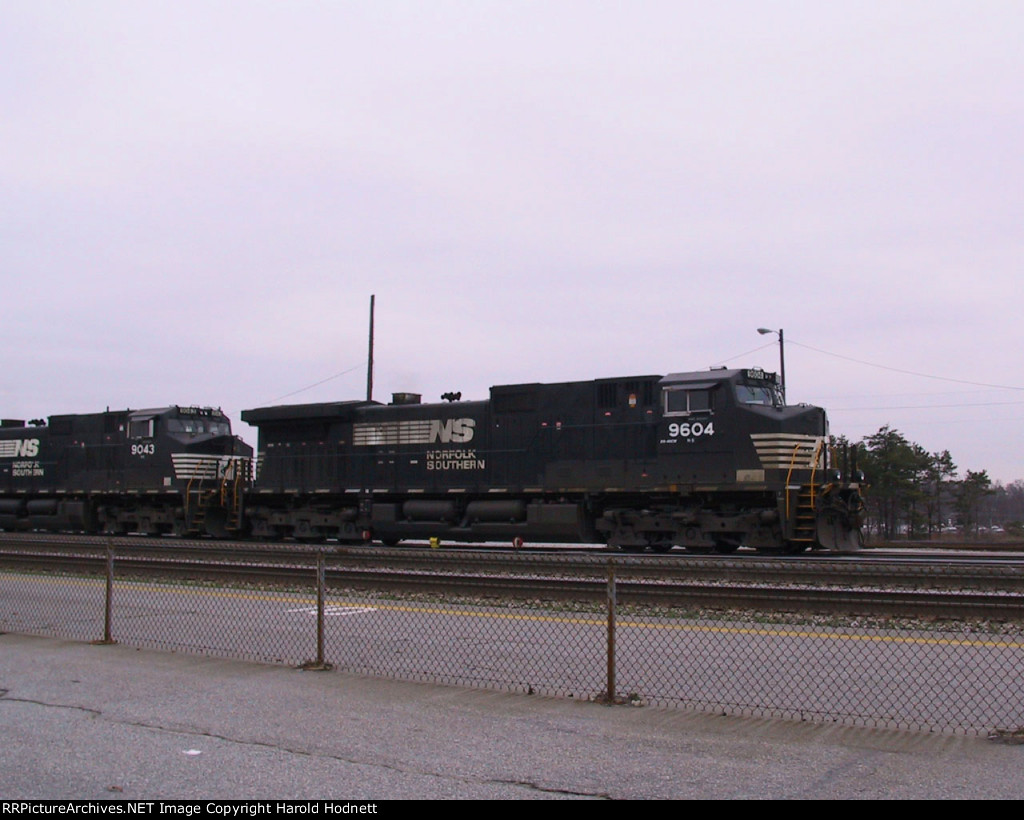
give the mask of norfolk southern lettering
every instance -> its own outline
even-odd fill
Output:
[[[483,470],[486,466],[486,460],[478,458],[475,450],[433,450],[426,453],[426,467],[427,471],[438,470]]]
[[[365,446],[432,444],[464,444],[473,440],[477,420],[471,418],[390,421],[374,423],[358,423],[353,425],[353,446]],[[483,470],[486,466],[486,460],[478,457],[474,449],[440,450],[430,450],[425,453],[427,471],[469,470]]]

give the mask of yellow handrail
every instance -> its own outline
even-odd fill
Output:
[[[210,463],[213,463],[213,471],[215,475],[217,471],[217,459],[214,458],[208,461],[206,460],[199,461],[188,481],[186,488],[184,503],[184,510],[186,522],[189,520],[190,506],[192,497],[192,487],[194,483],[198,482],[196,493],[196,502],[197,506],[202,506],[202,500],[203,486],[206,478],[206,472]]]
[[[212,457],[211,459],[198,462],[192,475],[187,482],[184,501],[184,511],[187,522],[191,514],[204,507],[204,491],[208,502],[218,496],[220,506],[229,510],[231,514],[238,515],[242,505],[243,494],[250,481],[252,462],[247,459],[227,462],[222,472],[220,468],[220,457]],[[206,492],[204,486],[208,477],[217,484]],[[194,502],[197,508],[193,512],[193,485],[196,486]]]
[[[824,444],[824,439],[819,438],[816,444],[811,463],[811,477],[810,481],[811,505],[814,506],[816,491],[815,477],[822,448]],[[790,515],[790,491],[792,474],[796,467],[797,457],[801,447],[799,443],[794,446],[786,479],[786,517],[788,522]]]

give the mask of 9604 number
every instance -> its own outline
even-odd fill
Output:
[[[676,423],[670,423],[668,429],[670,437],[682,437],[687,438],[714,435],[714,422],[709,422],[705,423],[697,421],[698,422]]]

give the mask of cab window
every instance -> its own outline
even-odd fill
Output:
[[[712,389],[705,389],[669,388],[664,391],[664,412],[666,416],[679,415],[686,415],[694,413],[710,413],[714,409]]]
[[[144,417],[142,418],[134,418],[130,420],[129,429],[129,438],[152,438],[155,434],[155,417]]]

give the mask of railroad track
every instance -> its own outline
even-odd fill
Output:
[[[103,554],[108,546],[122,556],[149,556],[154,560],[212,562],[242,565],[309,564],[322,551],[333,562],[347,561],[389,573],[399,570],[456,573],[498,573],[533,572],[537,566],[566,577],[604,575],[610,560],[620,577],[741,583],[863,586],[868,585],[936,589],[1024,592],[1024,554],[989,556],[939,553],[908,556],[900,552],[875,552],[839,557],[824,553],[800,556],[742,555],[736,556],[696,555],[680,551],[665,555],[631,555],[603,550],[535,550],[509,551],[489,547],[472,550],[467,548],[435,550],[430,548],[322,545],[137,538],[109,538],[0,534],[0,554],[35,553],[71,556]]]
[[[116,579],[156,579],[264,587],[315,588],[318,558],[322,555],[328,589],[355,589],[461,597],[599,601],[608,598],[608,572],[613,572],[618,603],[678,608],[779,610],[866,615],[884,617],[993,619],[1024,621],[1024,563],[958,561],[939,566],[918,561],[885,560],[849,561],[816,556],[810,559],[746,557],[741,560],[694,556],[627,556],[589,553],[558,556],[417,549],[392,550],[358,547],[267,546],[149,539],[60,539],[6,536],[0,540],[0,570],[103,575],[112,557]]]

